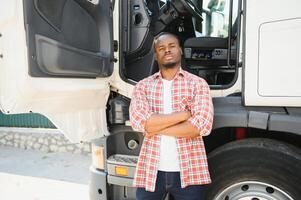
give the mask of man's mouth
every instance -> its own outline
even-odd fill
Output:
[[[167,59],[172,59],[174,57],[171,55],[165,55],[164,58]]]

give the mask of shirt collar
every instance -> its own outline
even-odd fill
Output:
[[[185,75],[185,74],[182,68],[180,66],[180,68],[176,74],[174,78],[175,79],[180,76],[184,77]],[[158,72],[153,75],[154,80],[155,79],[159,78],[162,79],[163,79],[161,72],[161,71]]]

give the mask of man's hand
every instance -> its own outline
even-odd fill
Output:
[[[191,112],[189,111],[183,111],[183,121],[184,121],[188,120],[191,116]]]

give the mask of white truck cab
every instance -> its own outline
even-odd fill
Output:
[[[273,200],[301,200],[301,89],[299,49],[301,45],[301,2],[297,0],[247,0],[50,0],[1,0],[0,5],[0,109],[4,114],[27,113],[40,113],[48,117],[55,126],[72,142],[90,141],[93,145],[90,188],[90,200],[118,200],[135,199],[135,189],[132,185],[136,162],[143,140],[142,134],[131,130],[128,109],[133,87],[140,80],[158,71],[158,66],[154,58],[153,39],[161,32],[172,32],[178,36],[183,50],[182,68],[205,79],[210,86],[215,109],[214,127],[210,136],[204,138],[208,155],[210,170],[213,182],[208,187],[206,200]]]

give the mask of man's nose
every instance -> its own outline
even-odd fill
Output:
[[[166,47],[165,50],[165,52],[170,52],[170,48],[168,47]]]

